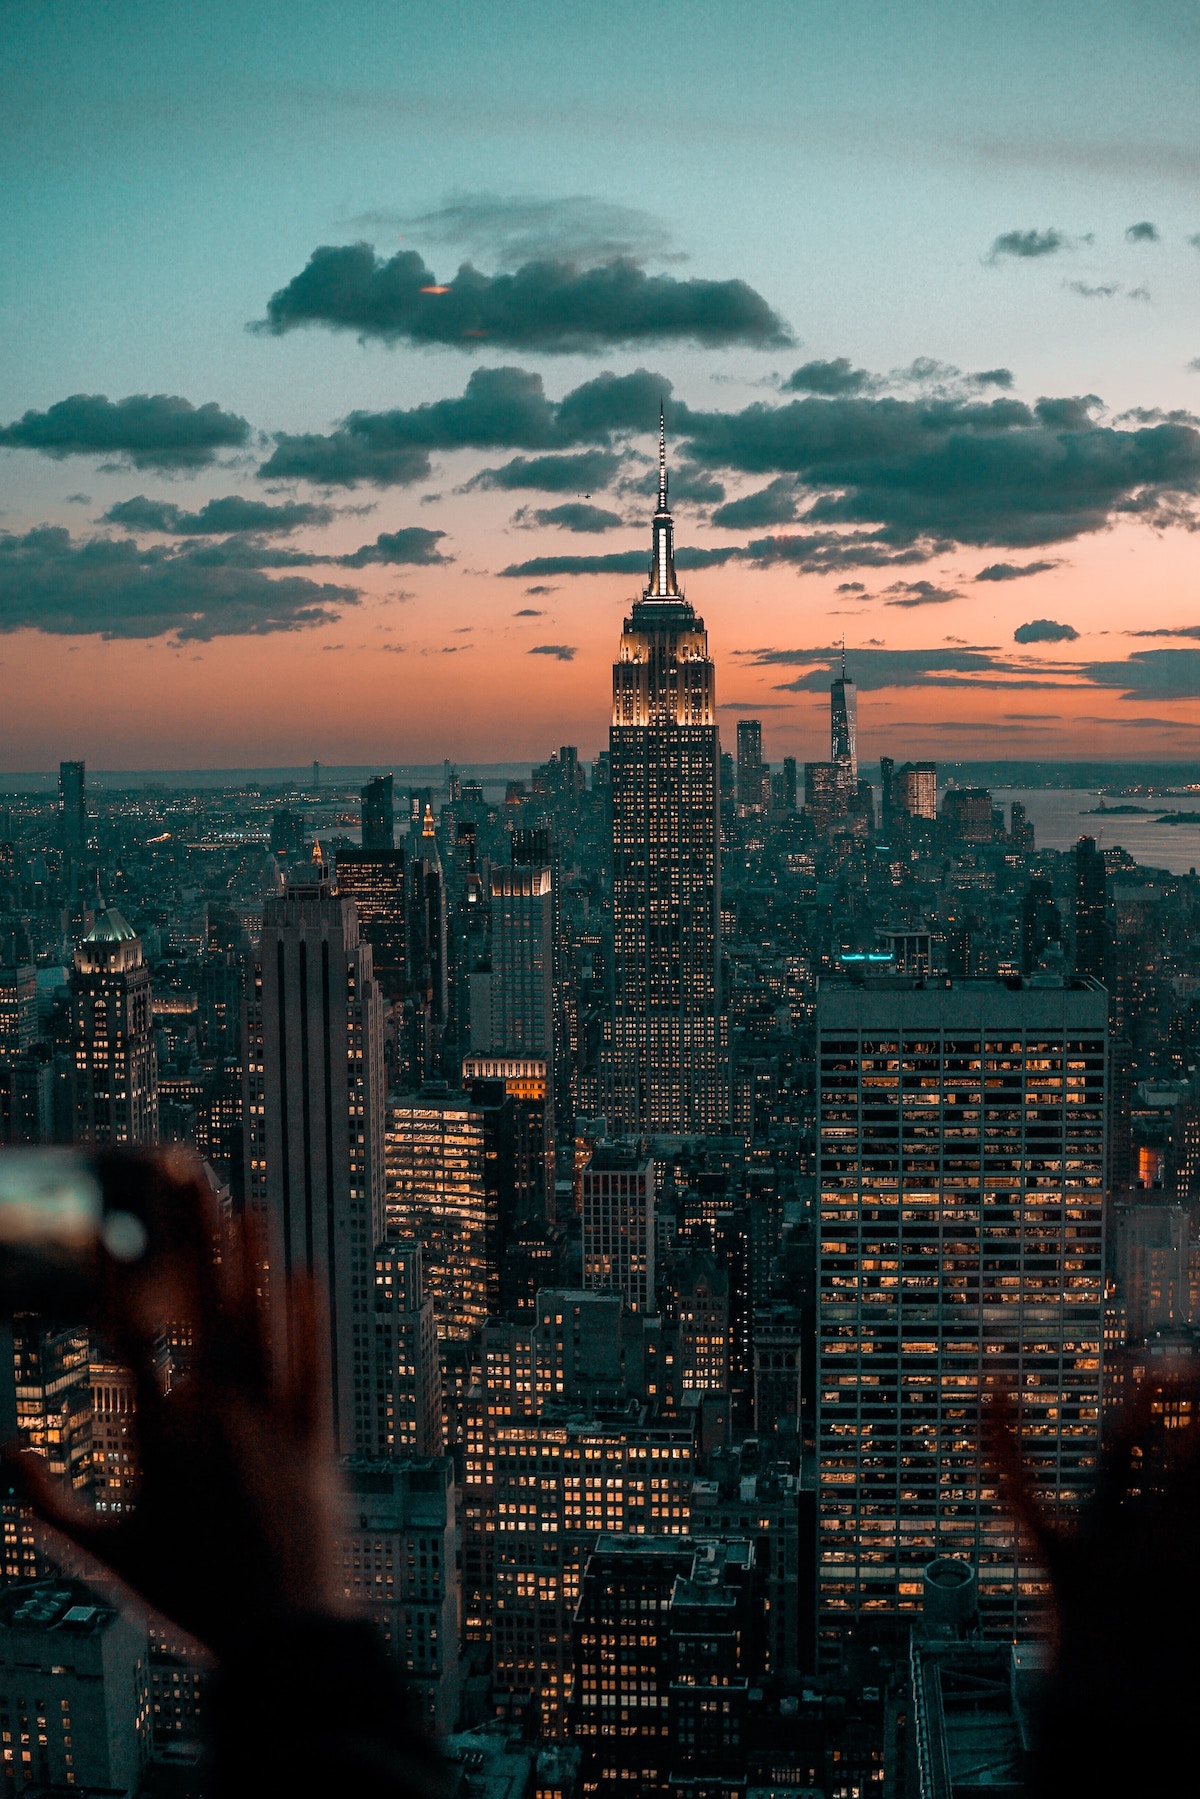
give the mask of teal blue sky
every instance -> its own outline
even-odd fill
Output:
[[[1022,398],[1099,394],[1110,412],[1200,410],[1200,197],[1199,0],[856,0],[559,4],[437,0],[47,4],[0,3],[0,190],[5,249],[0,269],[0,426],[76,394],[174,394],[242,416],[255,434],[234,454],[189,474],[111,468],[100,455],[57,460],[19,448],[0,451],[0,527],[96,529],[100,511],[141,492],[193,509],[229,491],[262,497],[257,433],[325,433],[353,409],[407,408],[461,392],[473,368],[515,365],[540,373],[554,398],[604,370],[663,370],[687,404],[719,411],[775,399],[798,363],[839,358],[883,376],[927,357],[965,371],[1008,369]],[[794,343],[598,345],[566,354],[375,341],[316,325],[275,335],[248,329],[319,247],[370,240],[382,258],[413,247],[443,283],[468,258],[490,274],[506,265],[497,227],[464,228],[462,202],[556,202],[550,248],[589,265],[610,253],[606,229],[652,273],[746,283],[786,323]],[[455,493],[495,452],[447,462],[405,494],[338,493],[335,504],[374,504],[372,520],[333,527],[338,553],[402,525],[441,529],[465,573],[510,563],[516,527],[521,556],[641,546],[640,534],[582,540]],[[996,627],[987,618],[943,617],[937,641],[977,642]],[[1025,255],[992,250],[1012,233],[1055,234],[1055,248]],[[5,740],[0,758],[21,767],[20,746]]]

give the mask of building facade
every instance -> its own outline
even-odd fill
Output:
[[[1020,1450],[1052,1508],[1068,1513],[1085,1497],[1097,1462],[1101,1384],[1107,1005],[1103,991],[1087,983],[1037,987],[982,980],[938,984],[829,982],[818,995],[819,1251],[817,1432],[820,1644],[826,1658],[836,1658],[847,1629],[899,1620],[919,1607],[923,1566],[938,1556],[964,1559],[977,1569],[982,1622],[990,1635],[1022,1634],[1038,1619],[1046,1597],[1044,1575],[1018,1546],[981,1442],[981,1405],[989,1381],[1004,1381],[1017,1396]]]
[[[655,1165],[651,1157],[630,1144],[600,1144],[582,1173],[583,1285],[589,1290],[619,1293],[632,1312],[649,1313],[655,1309]]]
[[[247,1005],[245,1095],[245,1189],[248,1207],[266,1219],[271,1276],[285,1280],[295,1270],[316,1277],[328,1328],[326,1343],[332,1426],[340,1454],[360,1453],[372,1442],[375,1428],[372,1371],[374,1249],[384,1236],[384,1096],[381,998],[373,973],[371,946],[360,939],[355,906],[333,892],[317,864],[311,879],[290,883],[284,894],[265,903],[259,952]],[[290,1337],[291,1321],[279,1305],[280,1330]]]
[[[664,440],[660,432],[660,481],[649,583],[627,619],[613,673],[613,721],[610,733],[614,944],[614,1004],[611,1051],[611,1108],[621,1129],[702,1132],[720,1129],[728,1113],[728,1074],[720,989],[720,750],[715,714],[715,673],[703,624],[678,588],[673,559],[673,522],[668,506]]]
[[[77,949],[71,983],[75,1066],[75,1134],[79,1142],[102,1147],[155,1144],[158,1139],[157,1061],[151,998],[151,975],[144,958],[141,941],[117,910],[104,911]]]

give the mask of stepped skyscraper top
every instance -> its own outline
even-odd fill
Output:
[[[680,590],[674,565],[672,516],[669,508],[664,413],[660,408],[659,483],[657,504],[652,523],[652,553],[648,584],[624,623],[618,661],[614,665],[614,725],[713,725],[715,721],[715,672],[709,653],[705,626]]]

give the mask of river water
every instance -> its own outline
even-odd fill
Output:
[[[1183,875],[1200,867],[1200,824],[1162,825],[1154,821],[1170,812],[1200,813],[1200,793],[1158,802],[1141,798],[1127,801],[1110,799],[1110,804],[1134,803],[1146,807],[1144,814],[1111,814],[1104,817],[1089,813],[1101,803],[1099,793],[1080,789],[994,789],[993,800],[1004,807],[1007,824],[1009,807],[1013,799],[1024,802],[1038,848],[1070,849],[1081,835],[1092,835],[1101,848],[1121,847],[1138,862]]]

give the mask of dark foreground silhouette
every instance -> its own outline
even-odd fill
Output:
[[[273,1299],[291,1313],[293,1353],[287,1369],[273,1352],[263,1297],[262,1247],[252,1221],[219,1219],[208,1184],[188,1158],[168,1153],[129,1161],[130,1204],[148,1218],[151,1249],[138,1269],[104,1263],[94,1319],[108,1346],[134,1374],[140,1487],[135,1511],[108,1522],[56,1484],[40,1454],[9,1449],[5,1459],[36,1514],[106,1566],[134,1593],[205,1646],[216,1660],[209,1701],[210,1762],[206,1789],[216,1799],[274,1792],[303,1796],[341,1792],[377,1799],[438,1794],[445,1786],[440,1762],[420,1731],[406,1690],[372,1625],[346,1614],[337,1556],[338,1491],[320,1399],[317,1316],[312,1283],[300,1276]],[[190,1344],[186,1372],[165,1392],[159,1343],[167,1321]]]

